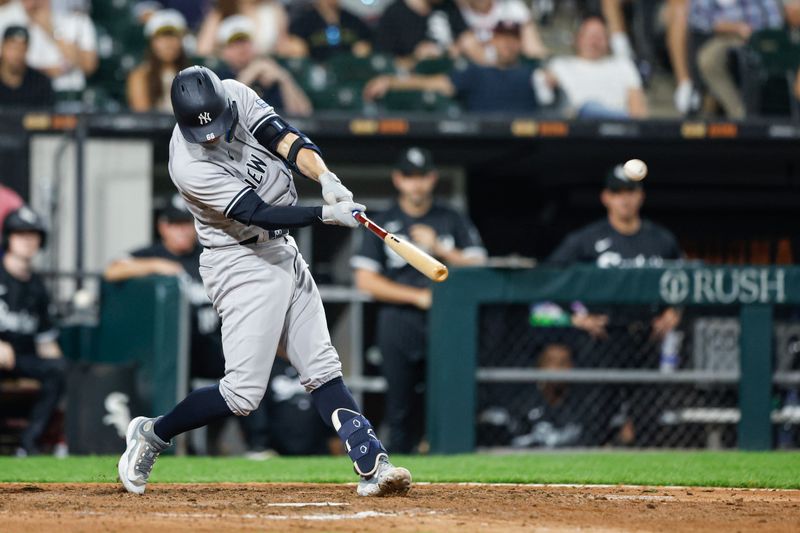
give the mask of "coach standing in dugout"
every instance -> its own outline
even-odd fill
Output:
[[[676,238],[670,231],[640,216],[640,212],[645,198],[642,182],[628,179],[620,164],[611,169],[605,178],[605,186],[601,194],[601,200],[607,211],[607,217],[569,234],[545,262],[552,264],[564,266],[576,263],[592,263],[601,268],[612,268],[663,267],[666,261],[682,259],[682,254]],[[593,314],[577,305],[572,318],[573,326],[588,332],[594,339],[605,340],[609,338],[609,333],[610,317],[606,314]],[[653,318],[650,324],[640,329],[654,340],[661,340],[679,324],[681,316],[678,310],[670,306]],[[633,366],[642,366],[648,361],[636,360]],[[623,324],[626,333],[630,332],[630,324]]]
[[[18,458],[37,454],[39,441],[61,397],[65,381],[66,364],[57,341],[58,332],[50,312],[50,299],[42,280],[32,269],[32,262],[46,241],[46,231],[41,218],[26,205],[6,216],[3,226],[2,245],[4,252],[0,265],[0,377],[8,376],[34,378],[42,384],[39,395],[29,415],[28,425],[22,433],[20,446],[17,450]]]
[[[545,262],[562,266],[578,263],[591,263],[600,268],[624,268],[663,267],[666,262],[682,259],[682,254],[675,236],[668,230],[639,216],[645,197],[641,181],[630,180],[623,171],[622,165],[617,165],[607,174],[601,200],[607,211],[607,217],[569,234]],[[614,368],[654,368],[667,362],[674,370],[681,341],[674,331],[681,321],[681,312],[673,307],[646,310],[629,308],[615,309],[594,308],[589,310],[578,301],[572,304],[572,325],[590,335],[589,342],[582,343],[576,358],[579,366]],[[626,389],[622,391],[621,421],[617,441],[621,444],[643,444],[642,435],[647,433],[649,417],[643,412],[647,407],[639,398],[638,394]],[[671,361],[663,361],[665,355],[670,357]]]
[[[427,342],[427,311],[431,305],[431,281],[377,239],[364,237],[359,253],[351,259],[357,287],[382,303],[378,312],[377,341],[383,357],[383,374],[387,381],[386,416],[390,431],[390,451],[394,453],[412,453],[419,444],[424,434],[424,397]],[[388,210],[372,217],[375,222],[399,237],[407,239],[450,266],[467,266],[484,264],[487,255],[477,231],[467,218],[450,208],[435,201],[433,193],[438,177],[430,152],[413,146],[403,152],[392,174],[392,181],[399,194],[396,203]]]

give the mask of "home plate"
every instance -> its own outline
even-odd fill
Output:
[[[339,502],[289,502],[285,503],[270,503],[266,506],[273,507],[340,507],[349,506],[349,503]]]

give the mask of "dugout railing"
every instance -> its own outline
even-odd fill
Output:
[[[645,392],[643,402],[658,404],[662,386],[721,391],[715,398],[726,398],[728,403],[678,406],[665,403],[658,409],[659,425],[706,424],[735,428],[734,445],[744,450],[763,450],[775,447],[775,424],[800,424],[796,406],[780,409],[775,400],[775,387],[795,389],[800,383],[800,375],[795,366],[776,369],[774,354],[776,309],[782,312],[800,304],[800,269],[792,267],[675,266],[668,268],[599,269],[585,265],[563,270],[543,268],[521,270],[476,268],[454,270],[446,283],[436,285],[430,319],[427,400],[427,431],[433,453],[467,453],[476,449],[479,405],[478,389],[506,383],[529,386],[544,382],[602,385],[608,387],[636,387]],[[737,320],[738,364],[718,369],[677,368],[667,373],[656,367],[576,368],[565,370],[544,370],[525,365],[479,365],[481,325],[486,308],[497,305],[526,305],[545,301],[567,303],[579,301],[588,306],[674,306],[688,313],[709,308],[722,309]],[[502,328],[488,334],[504,335]]]

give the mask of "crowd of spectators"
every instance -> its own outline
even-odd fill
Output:
[[[188,64],[201,63],[253,86],[284,114],[303,116],[326,109],[407,111],[460,110],[470,112],[543,113],[582,118],[648,118],[651,114],[724,116],[738,120],[772,107],[759,105],[760,90],[747,80],[777,78],[786,104],[777,106],[784,115],[794,110],[800,91],[800,44],[795,43],[800,24],[800,0],[665,0],[649,2],[626,0],[588,0],[552,3],[521,0],[385,0],[366,3],[359,0],[175,0],[114,2],[114,9],[84,0],[0,0],[0,28],[4,44],[0,67],[0,105],[47,107],[54,101],[80,101],[96,105],[103,86],[133,111],[170,111],[165,89],[176,72]],[[656,83],[671,85],[675,101],[648,106],[648,89]],[[394,106],[391,92],[426,94],[419,105]],[[432,96],[451,102],[453,106],[425,106]],[[768,46],[758,47],[766,36],[772,39]],[[24,50],[27,70],[18,59]],[[334,61],[346,55],[351,61]]]

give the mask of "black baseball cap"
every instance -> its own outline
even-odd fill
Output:
[[[396,164],[396,169],[402,174],[407,176],[418,175],[423,175],[435,170],[435,166],[431,152],[423,148],[415,147],[410,147],[402,152]]]
[[[521,33],[521,25],[513,21],[509,20],[502,20],[497,23],[493,29],[494,34],[500,34],[513,36],[519,38]]]
[[[16,38],[20,38],[24,39],[26,43],[29,42],[29,32],[27,28],[23,26],[17,25],[12,25],[7,27],[3,33],[3,42],[10,39]]]
[[[159,210],[159,218],[173,223],[182,222],[189,222],[193,221],[193,217],[182,197],[178,193],[171,196],[164,198],[159,202],[162,206]]]
[[[619,164],[610,169],[605,180],[605,188],[613,192],[617,192],[625,190],[635,190],[643,188],[641,181],[635,181],[628,178],[625,174],[623,169],[623,165]]]

